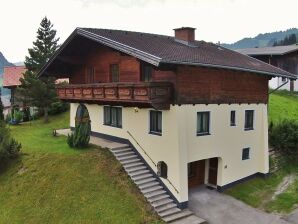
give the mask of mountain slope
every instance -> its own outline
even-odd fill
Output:
[[[273,32],[269,33],[260,34],[255,37],[251,38],[244,38],[232,44],[221,44],[225,47],[226,47],[230,49],[237,49],[246,48],[261,47],[272,46],[274,42],[274,41],[278,41],[282,40],[287,36],[291,34],[296,34],[297,37],[298,35],[298,29],[296,28],[292,28],[284,31]]]
[[[3,71],[3,67],[6,66],[13,66],[13,64],[7,61],[7,60],[1,52],[0,53],[0,77],[2,77]]]

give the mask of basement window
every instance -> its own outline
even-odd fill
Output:
[[[242,151],[242,160],[246,160],[250,159],[250,148],[244,148]]]
[[[162,112],[160,111],[150,111],[150,132],[148,133],[158,135],[162,135]]]
[[[253,130],[254,126],[253,128],[254,124],[254,110],[246,110],[245,113],[245,123],[244,130]]]
[[[122,128],[122,108],[120,107],[104,106],[104,125],[106,125],[114,127]]]
[[[197,115],[197,136],[210,135],[210,112],[198,112]]]

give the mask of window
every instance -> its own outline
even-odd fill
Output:
[[[236,114],[236,111],[231,111],[230,118],[230,126],[236,126],[236,116],[235,118]]]
[[[150,133],[152,134],[161,135],[162,133],[162,112],[160,111],[150,111]]]
[[[94,67],[89,67],[88,66],[87,71],[86,83],[94,83],[94,77],[95,71]]]
[[[246,110],[245,113],[245,125],[244,129],[247,130],[253,130],[253,125],[254,115],[254,111],[252,110]]]
[[[211,134],[209,133],[210,131],[209,127],[210,119],[210,112],[198,112],[197,115],[197,135],[207,135]]]
[[[122,126],[122,108],[118,107],[104,106],[104,124],[107,125],[115,127],[117,127],[121,128]]]
[[[282,77],[282,82],[286,82],[286,78],[284,77]]]
[[[250,159],[250,148],[244,148],[242,151],[242,160],[246,160]]]
[[[141,81],[148,82],[150,82],[152,79],[152,70],[153,70],[151,65],[143,64],[142,63],[141,72]]]
[[[113,64],[111,65],[110,66],[110,70],[111,82],[119,82],[119,65],[117,64]]]

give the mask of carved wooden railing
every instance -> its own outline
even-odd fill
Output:
[[[172,100],[173,95],[173,91],[172,84],[168,82],[142,82],[138,83],[109,83],[87,84],[80,84],[61,86],[57,87],[57,92],[58,96],[61,100],[70,101],[84,102],[89,101],[93,101],[99,103],[105,103],[112,102],[121,104],[122,103],[129,105],[152,106],[158,109],[169,109],[170,104]]]

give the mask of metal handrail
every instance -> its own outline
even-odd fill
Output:
[[[142,150],[145,154],[151,161],[155,166],[156,168],[157,166],[157,165],[145,150],[134,137],[128,130],[127,132],[130,136],[137,144]],[[168,178],[163,178],[168,181],[168,182],[173,188],[176,192],[178,195],[179,193],[179,191],[178,190]]]

